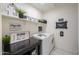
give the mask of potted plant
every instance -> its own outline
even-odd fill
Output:
[[[23,18],[25,13],[26,13],[23,9],[19,8],[17,8],[15,9],[19,16],[19,18]]]
[[[37,21],[43,23],[47,24],[47,21],[43,19],[44,20],[39,20]]]
[[[3,50],[7,52],[8,51],[10,51],[10,39],[11,39],[10,35],[6,35],[2,37],[2,40]]]

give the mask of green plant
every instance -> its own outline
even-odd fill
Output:
[[[10,39],[11,39],[10,35],[6,35],[2,37],[2,40],[4,44],[9,44],[10,43]]]
[[[10,41],[11,37],[8,35],[6,35],[2,37],[2,48],[4,52],[6,52],[10,51]]]
[[[18,14],[22,14],[22,16],[25,12],[26,13],[23,9],[19,8],[17,8],[15,9]]]

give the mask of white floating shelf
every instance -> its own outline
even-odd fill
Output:
[[[12,16],[6,15],[2,15],[2,18],[7,18],[17,20],[27,22],[31,22],[37,24],[43,24],[45,23],[36,22],[29,20],[20,18],[16,16]]]
[[[18,16],[12,16],[6,15],[2,15],[2,17],[11,18],[12,19],[23,20],[23,21],[27,19],[23,19],[16,17]]]

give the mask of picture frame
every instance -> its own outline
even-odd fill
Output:
[[[62,29],[67,29],[67,21],[64,21],[60,22],[56,22],[56,29],[59,29],[57,28]]]

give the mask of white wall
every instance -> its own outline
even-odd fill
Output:
[[[2,54],[2,24],[1,13],[1,9],[0,11],[0,54]],[[0,4],[0,6],[1,6],[1,5]]]
[[[78,55],[79,53],[79,3],[78,5]]]
[[[77,21],[78,17],[77,18],[78,14],[77,9],[77,4],[68,4],[70,5],[66,4],[64,6],[60,6],[53,9],[52,10],[52,11],[45,14],[44,13],[44,18],[46,18],[48,22],[46,32],[54,33],[55,39],[55,44],[56,48],[59,48],[69,52],[72,52],[73,54],[77,54],[78,38],[76,37],[78,37],[77,34],[77,29],[78,29],[77,25],[78,25]],[[68,21],[68,29],[56,29],[56,20],[57,22],[59,18],[65,18],[63,19]],[[59,35],[60,31],[64,31],[64,37],[60,37],[60,33]]]
[[[0,54],[2,54],[2,23],[1,14],[0,17]]]
[[[44,27],[44,24],[40,24],[39,22],[39,24],[27,21],[23,21],[15,19],[16,18],[3,17],[2,18],[2,23],[3,35],[10,33],[10,32],[9,28],[10,24],[18,24],[22,25],[22,30],[20,31],[30,31],[32,35],[32,33],[37,33],[38,31],[38,26],[43,26],[44,29],[42,30],[45,30],[46,24]],[[41,11],[40,13],[38,10],[31,6],[27,4],[19,3],[21,4],[17,3],[16,6],[19,8],[24,9],[27,13],[25,14],[31,17],[38,18],[36,19],[41,19],[42,17]],[[3,4],[6,5],[8,4]]]
[[[47,26],[41,23],[37,23],[30,21],[25,21],[15,18],[8,17],[6,16],[2,16],[2,34],[5,35],[11,33],[10,28],[11,23],[12,24],[21,25],[21,29],[17,31],[21,31],[19,32],[24,31],[30,31],[31,36],[33,33],[37,33],[38,31],[38,26],[42,26],[44,28],[43,31],[45,31],[45,27]]]
[[[38,32],[38,26],[42,25],[43,27],[43,24],[36,24],[32,22],[18,21],[20,20],[14,19],[14,20],[10,18],[4,17],[2,17],[3,22],[2,20],[3,24],[2,22],[3,25],[2,28],[3,26],[3,34],[6,34],[10,32],[9,29],[10,24],[12,23],[13,25],[13,23],[16,24],[21,24],[22,26],[22,30],[20,31],[31,31],[29,32],[34,33]],[[42,17],[41,11],[40,13],[37,9],[30,5],[26,3],[16,3],[15,5],[19,8],[20,8],[26,11],[26,15],[32,17],[39,19],[43,18]],[[6,3],[2,3],[2,6],[6,7],[5,6],[9,4]],[[12,9],[11,11],[13,11]]]

